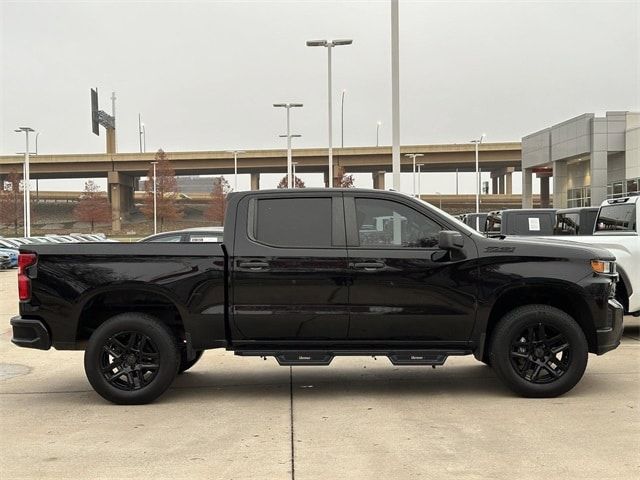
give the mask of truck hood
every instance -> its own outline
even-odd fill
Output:
[[[493,238],[486,238],[481,247],[479,244],[480,253],[485,255],[495,253],[501,253],[513,255],[520,255],[538,257],[556,257],[582,259],[588,260],[592,259],[615,260],[615,256],[608,250],[599,246],[576,242],[568,240],[545,237],[497,237]]]

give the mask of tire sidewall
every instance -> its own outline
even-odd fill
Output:
[[[505,316],[496,330],[491,349],[491,364],[498,375],[512,390],[521,395],[529,397],[554,397],[565,393],[574,387],[582,377],[586,368],[588,356],[588,345],[583,332],[575,320],[565,313],[552,307],[542,306],[529,306],[546,308],[524,308],[517,309]],[[541,322],[556,329],[566,337],[570,345],[571,351],[571,362],[567,371],[558,379],[552,382],[544,384],[536,384],[528,381],[521,377],[514,369],[511,362],[511,344],[517,335],[530,326],[537,326]]]
[[[175,378],[179,364],[179,356],[175,340],[169,329],[152,316],[134,313],[125,313],[113,317],[102,324],[90,337],[84,358],[85,371],[88,379],[94,390],[104,398],[116,404],[142,404],[151,402],[163,393],[171,384]],[[156,375],[150,383],[139,390],[127,391],[119,389],[108,383],[100,369],[100,359],[104,344],[109,338],[118,333],[127,331],[139,332],[148,336],[155,344],[158,349],[160,366]]]

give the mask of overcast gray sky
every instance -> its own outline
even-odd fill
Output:
[[[293,127],[304,136],[294,142],[300,148],[326,145],[326,49],[305,47],[305,40],[320,38],[353,38],[353,45],[334,49],[335,144],[339,144],[339,95],[345,88],[345,146],[375,145],[376,121],[382,121],[381,143],[390,144],[390,1],[118,2],[1,1],[0,154],[10,154],[24,150],[24,138],[12,132],[17,125],[28,125],[40,131],[39,153],[104,152],[104,131],[99,138],[90,132],[89,88],[99,87],[101,109],[110,111],[110,92],[117,91],[118,151],[138,151],[137,116],[141,111],[147,130],[147,150],[213,150],[235,148],[277,148],[283,146],[284,112],[271,106],[273,102],[296,101],[306,105],[293,112]],[[400,1],[401,142],[405,144],[462,143],[486,131],[488,141],[517,141],[524,135],[585,112],[603,113],[608,110],[640,110],[640,1],[566,2]],[[440,189],[451,191],[450,175]],[[357,183],[367,187],[366,176]],[[311,184],[322,181],[310,176]]]

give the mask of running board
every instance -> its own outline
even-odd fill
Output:
[[[302,365],[306,366],[317,365],[322,366],[329,365],[335,356],[357,356],[388,357],[392,364],[400,366],[415,365],[439,366],[444,364],[448,356],[467,355],[473,353],[469,350],[395,350],[377,351],[343,350],[321,351],[317,350],[301,351],[272,351],[250,350],[241,350],[233,352],[239,356],[275,357],[280,366],[289,366]]]

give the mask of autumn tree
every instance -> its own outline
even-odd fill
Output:
[[[0,185],[0,224],[13,225],[15,235],[18,236],[18,227],[23,221],[24,212],[23,211],[23,193],[20,188],[22,177],[17,171],[13,170],[9,174],[3,185]]]
[[[334,183],[335,187],[340,188],[353,188],[354,184],[354,178],[352,174],[347,174],[345,168],[341,166],[336,166],[335,171],[335,178]]]
[[[77,221],[90,223],[92,233],[94,230],[94,224],[101,222],[109,222],[111,219],[111,212],[106,194],[106,192],[101,192],[98,186],[91,180],[85,182],[85,187],[83,192],[79,199],[78,205],[74,209],[73,213],[74,217]]]
[[[156,208],[160,231],[162,231],[165,221],[177,220],[182,217],[183,213],[182,209],[178,203],[177,180],[175,175],[175,171],[163,150],[159,149],[155,155],[156,167]],[[147,180],[145,183],[145,195],[143,204],[141,208],[142,213],[152,222],[154,217],[154,196],[153,165],[151,165],[147,174]]]
[[[230,190],[231,190],[229,182],[222,176],[214,178],[213,182],[213,186],[211,194],[211,200],[204,213],[204,217],[216,224],[223,225],[226,208],[226,197]]]
[[[294,188],[305,188],[305,183],[297,176],[296,175],[293,179],[294,183]],[[283,189],[287,188],[287,176],[285,175],[278,184],[276,188]]]

